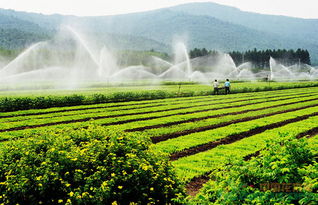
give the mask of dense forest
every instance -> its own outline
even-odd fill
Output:
[[[269,67],[269,61],[270,57],[275,58],[279,62],[287,66],[292,65],[298,63],[303,63],[311,65],[310,55],[308,51],[300,48],[296,50],[289,49],[291,50],[281,49],[273,50],[269,49],[265,50],[259,50],[255,49],[246,51],[245,52],[233,51],[229,53],[233,59],[236,65],[239,65],[245,62],[252,62],[254,66],[260,68],[264,68]],[[209,50],[209,51],[205,48],[200,49],[196,48],[190,51],[190,57],[192,58],[209,55],[217,55],[218,52],[214,50]]]

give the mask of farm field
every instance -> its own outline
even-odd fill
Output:
[[[0,89],[0,112],[18,111],[20,110],[39,109],[57,107],[75,106],[86,105],[91,105],[103,103],[124,102],[133,101],[150,100],[172,98],[178,98],[194,96],[207,96],[213,94],[212,86],[207,84],[205,85],[192,82],[163,82],[165,83],[154,85],[129,85],[97,87],[91,87],[72,89],[54,89],[40,90],[42,89],[29,90],[25,88],[27,90],[10,90]],[[302,82],[233,82],[231,94],[238,93],[242,93],[280,90],[297,88],[318,87],[318,81],[304,81]],[[220,89],[220,94],[224,94],[224,89]]]
[[[133,85],[135,84],[128,85],[124,84],[111,86],[107,84],[94,84],[88,85],[74,89],[71,88],[67,89],[63,88],[61,89],[52,87],[51,89],[41,89],[41,87],[28,88],[24,85],[15,89],[7,89],[0,84],[0,97],[17,97],[56,96],[72,95],[74,94],[88,96],[95,94],[110,94],[118,92],[129,92],[152,91],[156,91],[179,92],[179,84],[181,83],[180,92],[193,92],[198,93],[207,92],[211,92],[211,85],[198,84],[190,82],[162,82],[164,83],[149,85],[139,84]],[[232,86],[233,90],[237,92],[241,92],[245,90],[263,90],[269,87],[274,90],[281,88],[306,87],[311,86],[318,86],[318,81],[304,81],[302,82],[238,82],[234,82]]]
[[[150,148],[168,156],[174,166],[179,178],[186,182],[190,182],[198,177],[206,175],[213,170],[225,164],[228,160],[241,159],[262,149],[268,140],[287,135],[298,137],[310,137],[309,141],[313,148],[318,148],[318,87],[312,87],[251,93],[211,96],[203,96],[137,101],[88,105],[8,112],[0,112],[0,146],[11,140],[21,140],[31,133],[39,133],[60,128],[86,128],[94,119],[95,124],[138,134],[149,137],[153,143]]]
[[[175,93],[180,91],[185,93],[193,92],[196,95],[204,93],[211,93],[211,85],[198,84],[189,82],[165,82],[167,83],[148,85],[150,84],[144,85],[143,84],[137,85],[130,85],[110,86],[106,84],[96,85],[93,84],[87,87],[72,89],[59,88],[43,89],[35,87],[33,89],[22,87],[21,88],[17,87],[16,90],[12,89],[8,90],[0,85],[0,98],[5,97],[33,97],[54,96],[77,95],[81,95],[89,97],[95,94],[105,94],[110,95],[114,93],[123,92],[147,92],[160,91],[171,92]],[[232,87],[233,91],[238,92],[243,92],[259,90],[259,91],[266,90],[269,88],[274,90],[284,88],[310,87],[314,86],[318,86],[318,81],[304,81],[302,82],[237,82],[233,83]],[[179,89],[179,84],[181,84],[180,90]]]

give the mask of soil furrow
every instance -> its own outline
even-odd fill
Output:
[[[304,132],[300,133],[296,136],[296,138],[300,138],[305,137],[310,138],[315,136],[318,135],[318,127],[314,127],[316,128],[313,128]]]
[[[210,179],[209,174],[210,176],[211,172],[209,172],[205,174],[197,177],[192,178],[190,182],[186,184],[185,189],[186,187],[186,193],[191,196],[195,196],[200,190],[203,186],[203,184],[207,183]]]
[[[252,136],[263,132],[269,129],[273,129],[276,128],[295,122],[301,121],[313,116],[317,116],[318,112],[302,116],[271,124],[255,128],[248,131],[236,134],[230,135],[226,137],[219,140],[200,145],[186,149],[182,151],[174,153],[170,155],[170,160],[174,161],[182,157],[184,157],[192,155],[212,149],[220,145],[233,143],[244,138]],[[300,110],[300,108],[295,109],[293,111]],[[315,107],[313,106],[305,106],[308,107]],[[305,107],[301,108],[301,109],[305,109]]]
[[[186,189],[186,193],[191,196],[195,196],[198,193],[205,183],[207,183],[211,178],[210,179],[210,174],[211,174],[213,170],[211,170],[199,176],[197,176],[193,178],[187,183],[185,187]],[[260,154],[260,150],[248,155],[247,155],[244,157],[243,158],[244,161],[248,161],[253,157],[257,156]]]
[[[301,101],[293,102],[282,104],[265,107],[254,109],[249,109],[241,111],[235,112],[226,113],[222,114],[207,116],[201,117],[178,121],[165,123],[161,124],[154,125],[141,127],[130,129],[124,130],[128,132],[143,131],[149,129],[151,129],[165,127],[176,125],[184,123],[194,122],[203,120],[208,119],[221,117],[230,115],[234,115],[243,114],[248,112],[257,111],[273,108],[283,106],[295,104],[305,102],[311,101],[318,100],[318,98],[316,98],[314,99],[305,100]],[[278,99],[280,100],[276,100],[266,101],[267,102],[273,102],[283,100],[287,100],[285,99]],[[286,98],[289,99],[293,99],[291,98]],[[264,102],[259,102],[262,103],[266,103]]]

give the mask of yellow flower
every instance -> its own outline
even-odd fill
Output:
[[[111,177],[115,177],[115,175],[117,174],[113,173],[112,172]]]
[[[122,186],[118,186],[118,189],[122,189],[124,187]]]
[[[58,203],[63,203],[63,201],[64,200],[60,199],[59,198]]]
[[[152,187],[151,186],[150,191],[153,191],[155,189]]]
[[[71,192],[69,193],[70,197],[74,196],[74,192]]]

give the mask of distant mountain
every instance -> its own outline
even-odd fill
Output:
[[[175,39],[181,38],[186,40],[189,48],[199,47],[200,48],[215,49],[223,51],[230,51],[235,50],[242,51],[255,48],[260,49],[276,49],[280,48],[289,49],[303,48],[309,50],[312,58],[312,63],[318,64],[318,19],[303,19],[280,16],[266,15],[240,11],[241,10],[235,8],[212,3],[192,3],[168,8],[145,12],[111,16],[89,17],[83,17],[56,15],[46,15],[6,10],[0,9],[0,43],[0,47],[8,48],[13,47],[11,44],[21,44],[21,48],[29,42],[49,38],[57,31],[61,24],[69,24],[80,29],[96,38],[98,42],[108,45],[118,46],[121,49],[148,50],[152,49],[160,51],[168,51]],[[1,35],[3,32],[12,32],[13,34],[8,42],[8,35]],[[23,35],[26,40],[20,43],[21,38],[14,37]]]
[[[214,17],[223,21],[241,25],[256,30],[279,35],[288,38],[293,39],[297,39],[302,41],[306,41],[310,43],[318,43],[317,32],[318,34],[318,19],[305,19],[283,16],[271,15],[267,15],[249,12],[242,11],[234,7],[226,6],[214,3],[191,3],[181,5],[171,8],[171,10],[179,12],[183,12],[192,15],[197,15],[202,16],[204,15]]]
[[[0,9],[0,48],[11,49],[22,49],[36,42],[50,39],[57,33],[62,25],[72,25],[76,27],[81,27],[81,31],[87,25],[91,25],[85,29],[85,33],[87,33],[97,41],[103,44],[115,47],[119,49],[144,50],[149,50],[168,51],[169,46],[151,39],[147,39],[143,37],[134,35],[120,34],[104,30],[101,32],[99,28],[100,26],[98,23],[100,18],[88,17],[66,16],[56,14],[54,15],[46,15],[34,13],[22,12],[11,10]]]

